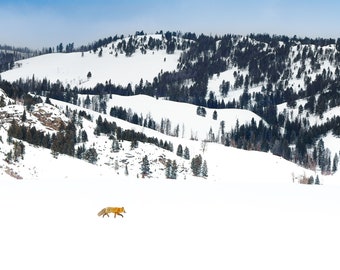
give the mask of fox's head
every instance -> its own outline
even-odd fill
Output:
[[[125,213],[126,213],[124,207],[122,207],[122,211]]]

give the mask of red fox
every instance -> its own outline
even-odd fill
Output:
[[[114,213],[114,217],[116,218],[116,215],[120,215],[121,217],[125,217],[121,214],[124,213],[126,213],[124,207],[105,207],[107,208],[103,208],[98,214],[98,216],[100,216],[104,217],[106,214],[109,218],[109,213]]]

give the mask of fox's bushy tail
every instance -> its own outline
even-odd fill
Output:
[[[98,216],[101,216],[105,214],[106,212],[106,208],[103,208],[98,214]]]

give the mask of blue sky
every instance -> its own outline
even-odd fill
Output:
[[[161,30],[202,33],[209,34],[241,34],[258,33],[281,34],[290,36],[329,37],[335,38],[340,37],[340,1],[336,0],[216,0],[140,0],[53,0],[0,0],[0,44],[6,44],[18,46],[27,46],[31,48],[38,48],[55,46],[62,41],[64,44],[74,42],[76,46],[85,45],[99,39],[117,34],[131,34],[141,30],[151,33]]]

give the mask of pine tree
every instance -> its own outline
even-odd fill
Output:
[[[192,159],[191,164],[191,168],[194,176],[200,176],[201,172],[202,161],[202,157],[199,153],[199,155],[197,155],[193,158]]]
[[[177,174],[178,168],[176,160],[173,160],[172,165],[172,170],[171,179],[177,179]]]
[[[92,73],[89,71],[87,74],[87,78],[88,80],[92,77]],[[87,97],[88,97],[88,96],[87,95]]]
[[[317,174],[315,181],[315,185],[320,185],[320,182],[319,177]]]
[[[208,177],[208,169],[206,160],[205,159],[202,165],[201,172],[202,177]]]
[[[119,143],[117,139],[114,138],[112,144],[112,151],[116,153],[120,151]]]
[[[61,42],[58,46],[57,44],[57,52],[59,52],[59,53],[63,52],[63,45]]]
[[[169,158],[166,162],[165,174],[166,178],[171,179],[177,179],[177,173],[178,167],[176,161],[176,160],[171,161]]]
[[[317,152],[318,160],[318,164],[322,172],[325,171],[326,165],[326,161],[325,152],[324,143],[322,139],[320,139],[317,145]]]
[[[91,148],[85,151],[84,155],[84,159],[93,164],[95,164],[96,163],[98,159],[98,155],[96,149],[92,147]]]
[[[85,150],[85,145],[83,144],[82,146],[78,146],[76,153],[76,157],[79,159],[82,159],[84,155],[86,148]]]
[[[177,154],[176,152],[177,156],[182,157],[183,155],[183,149],[181,144],[179,144],[177,148]]]
[[[17,162],[20,156],[23,159],[25,151],[25,145],[20,141],[18,142],[14,142],[13,149],[13,158],[15,162]]]
[[[185,147],[183,156],[186,160],[190,160],[190,153],[188,147]]]
[[[150,173],[150,166],[149,161],[147,156],[146,154],[142,160],[141,169],[142,177],[144,178],[146,176]]]
[[[25,111],[24,109],[23,114],[21,118],[22,122],[25,122],[27,120],[26,113],[26,109]]]
[[[172,171],[172,167],[171,160],[169,159],[167,159],[165,166],[166,167],[165,170],[165,177],[169,179],[170,178],[171,178]]]
[[[337,170],[338,166],[339,158],[337,153],[335,153],[333,160],[332,172],[335,173]]]
[[[308,184],[314,184],[314,180],[313,176],[310,176],[308,180]]]
[[[213,115],[213,119],[216,120],[217,120],[217,112],[218,111],[214,110]]]
[[[81,141],[83,142],[87,142],[88,141],[88,137],[86,132],[87,131],[83,130],[81,132]]]
[[[6,155],[6,157],[5,161],[9,163],[11,162],[13,158],[13,153],[11,149]]]
[[[3,95],[2,97],[1,95],[0,100],[0,107],[2,107],[6,106],[6,103]]]
[[[138,148],[138,141],[136,140],[132,140],[130,144],[130,149],[132,150],[136,148]]]
[[[89,95],[87,95],[85,101],[84,102],[85,108],[89,109],[91,104],[91,101]],[[91,78],[91,74],[89,71],[88,76],[89,79],[89,74]]]

